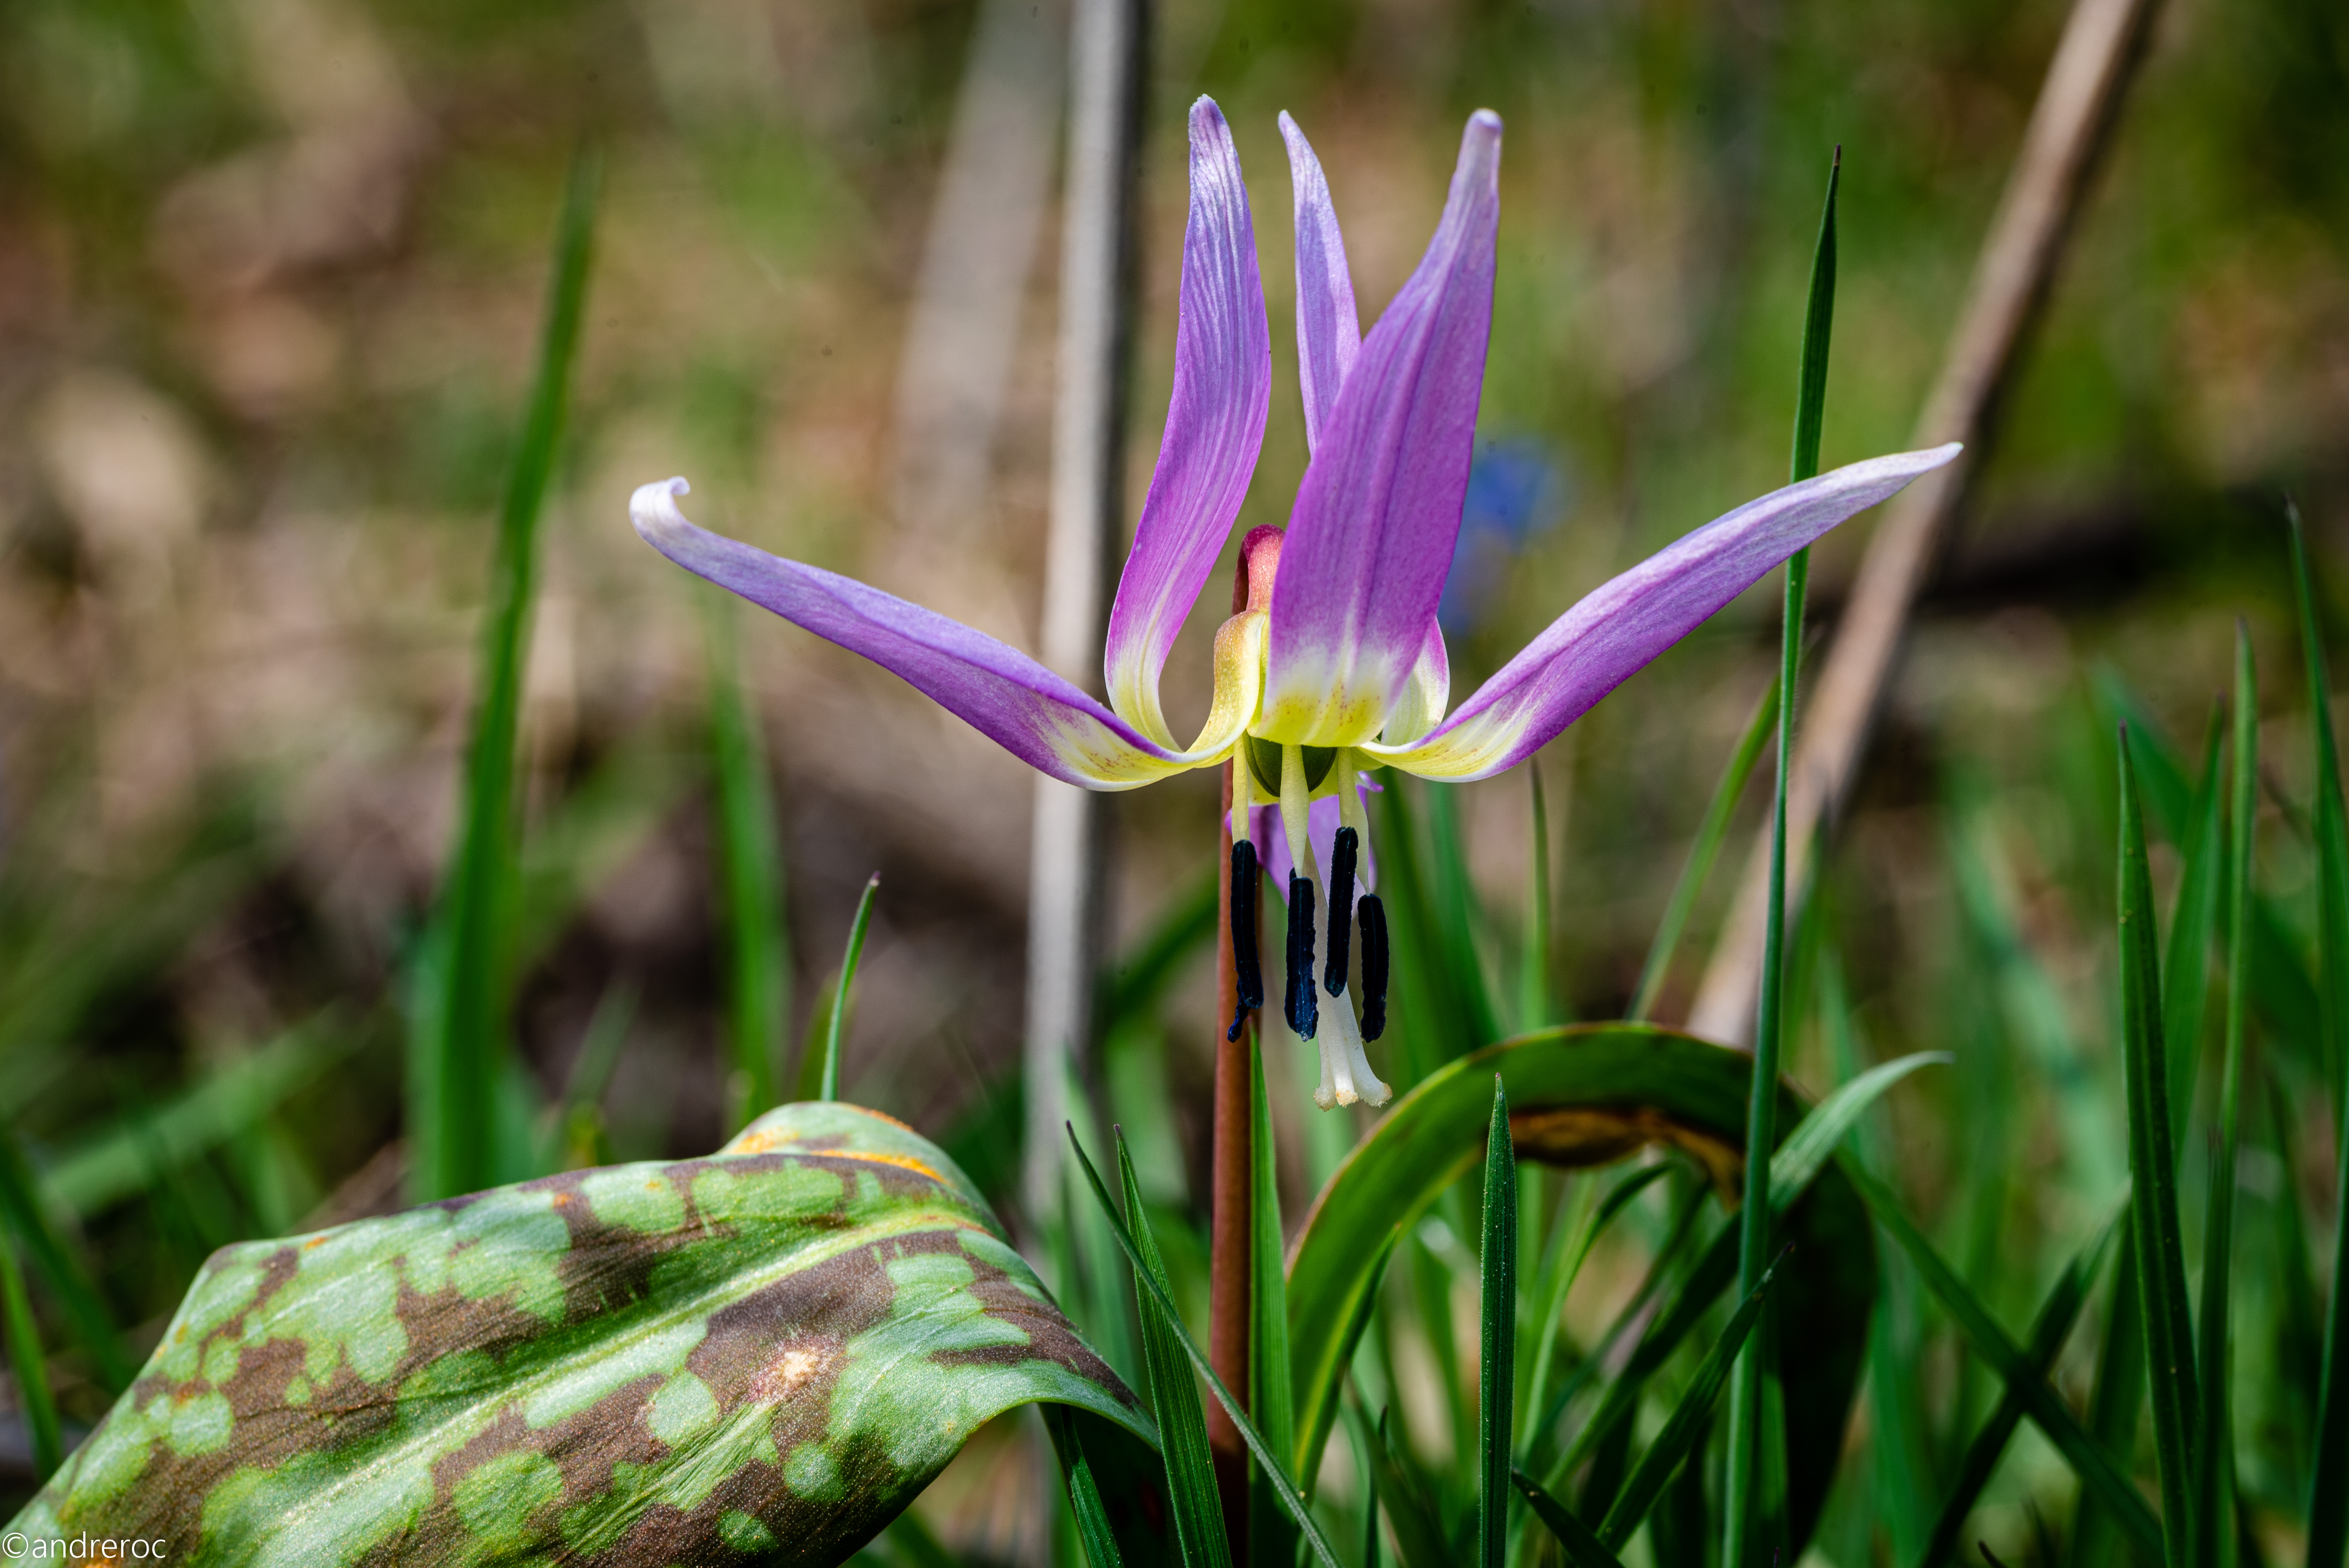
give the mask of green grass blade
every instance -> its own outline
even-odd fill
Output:
[[[585,151],[574,160],[560,219],[536,373],[520,442],[502,500],[489,595],[456,853],[444,883],[431,942],[434,988],[419,1021],[409,1120],[412,1178],[419,1199],[446,1198],[490,1186],[501,1171],[492,1109],[499,1103],[514,934],[517,848],[515,758],[530,611],[535,590],[538,522],[561,439],[589,268],[599,160]]]
[[[1123,1568],[1123,1558],[1116,1542],[1114,1531],[1074,1415],[1068,1407],[1049,1403],[1038,1406],[1061,1465],[1079,1542],[1088,1568]]]
[[[1599,1539],[1611,1549],[1619,1550],[1636,1532],[1667,1483],[1704,1437],[1716,1399],[1761,1315],[1764,1301],[1784,1255],[1765,1272],[1754,1293],[1745,1297],[1692,1378],[1685,1391],[1598,1528]]]
[[[1121,1136],[1116,1141],[1126,1226],[1131,1226],[1133,1247],[1129,1255],[1134,1271],[1148,1393],[1158,1425],[1168,1484],[1172,1520],[1180,1559],[1189,1568],[1212,1568],[1231,1563],[1231,1553],[1215,1478],[1203,1409],[1195,1382],[1175,1339],[1182,1330],[1173,1310],[1164,1263],[1146,1217],[1132,1163]]]
[[[1363,1568],[1378,1568],[1381,1555],[1379,1524],[1381,1492],[1379,1481],[1380,1456],[1374,1452],[1374,1439],[1368,1429],[1368,1421],[1356,1405],[1349,1403],[1345,1412],[1356,1452],[1363,1492],[1362,1517],[1363,1527],[1361,1562]]]
[[[7,1353],[16,1378],[18,1395],[30,1436],[36,1482],[45,1482],[62,1462],[64,1449],[56,1405],[47,1377],[46,1360],[14,1242],[0,1231],[0,1317],[4,1317]]]
[[[1661,1367],[1733,1278],[1740,1231],[1733,1224],[1720,1231],[1686,1278],[1674,1300],[1660,1314],[1552,1474],[1567,1474],[1635,1413],[1647,1378]],[[1769,1200],[1782,1215],[1800,1199],[1853,1122],[1889,1088],[1922,1067],[1948,1062],[1945,1053],[1918,1053],[1881,1065],[1838,1088],[1814,1108],[1773,1157]]]
[[[2349,819],[2345,820],[2328,676],[2302,523],[2296,505],[2288,507],[2292,555],[2316,754],[2314,821],[2319,871],[2320,1006],[2333,1093],[2338,1158],[2335,1258],[2349,1259]],[[2338,1568],[2349,1545],[2349,1268],[2337,1264],[2324,1326],[2308,1531],[2309,1568]]]
[[[854,986],[881,876],[876,871],[868,880],[861,896],[846,944],[843,962],[826,1020],[815,1098],[827,1101],[840,1099],[840,1070],[843,1038],[853,999]]]
[[[791,1003],[792,973],[785,923],[784,882],[772,789],[760,718],[741,683],[733,603],[705,595],[709,670],[709,721],[716,789],[718,869],[725,928],[728,995],[727,1037],[731,1066],[727,1081],[728,1131],[735,1130],[776,1103]]]
[[[1845,1158],[1842,1168],[1880,1226],[1911,1259],[1930,1291],[1973,1346],[2023,1402],[2025,1411],[2071,1466],[2087,1491],[2117,1517],[2126,1532],[2147,1554],[2161,1554],[2162,1528],[2110,1455],[2092,1439],[2044,1380],[2031,1377],[2028,1360],[1909,1217],[1896,1195],[1859,1162]]]
[[[1782,1047],[1787,806],[1808,560],[1807,550],[1796,552],[1786,564],[1778,684],[1780,694],[1767,900],[1745,1149],[1751,1151],[1775,1150],[1778,1071]],[[1837,269],[1836,207],[1840,169],[1839,147],[1832,164],[1815,252],[1802,344],[1790,482],[1800,483],[1817,472]],[[1765,1339],[1749,1346],[1738,1361],[1731,1396],[1723,1514],[1723,1568],[1744,1568],[1753,1537],[1754,1472],[1762,1434]],[[1772,1248],[1769,1161],[1749,1157],[1738,1226],[1740,1296],[1751,1296],[1758,1288]]]
[[[98,1380],[109,1393],[119,1393],[130,1384],[134,1368],[119,1333],[96,1287],[57,1232],[40,1201],[29,1169],[13,1134],[0,1128],[0,1218],[61,1303],[77,1336],[92,1357]]]
[[[2258,703],[2256,676],[2248,629],[2239,619],[2236,636],[2227,885],[2228,973],[2218,1123],[2220,1145],[2208,1173],[2199,1315],[2200,1465],[2196,1507],[2199,1563],[2218,1565],[2229,1532],[2227,1518],[2232,1500],[2230,1355],[2230,1326],[2242,1060],[2249,1004],[2251,902],[2258,802]]]
[[[2198,1425],[2191,1326],[2176,1186],[2174,1128],[2168,1102],[2154,906],[2143,821],[2125,728],[2120,734],[2120,856],[2118,907],[2124,1059],[2133,1196],[2131,1204],[2153,1414],[2168,1568],[2187,1568],[2193,1549],[2194,1443]]]
[[[1480,1261],[1481,1336],[1477,1522],[1477,1561],[1482,1568],[1505,1568],[1513,1432],[1516,1303],[1517,1179],[1506,1088],[1496,1072],[1493,1111],[1487,1136]]]
[[[1338,1410],[1337,1391],[1342,1382],[1343,1369],[1352,1364],[1357,1348],[1371,1322],[1385,1272],[1402,1236],[1402,1226],[1397,1225],[1384,1234],[1357,1295],[1345,1304],[1346,1319],[1340,1333],[1333,1339],[1330,1366],[1337,1369],[1330,1377],[1311,1378],[1309,1386],[1322,1396],[1299,1406],[1296,1413],[1295,1472],[1305,1477],[1309,1501],[1318,1472],[1318,1462]]]
[[[2123,1227],[2115,1279],[2088,1412],[2088,1429],[2099,1449],[2126,1465],[2133,1456],[2141,1422],[2145,1392],[2143,1314],[2139,1307],[2133,1226]],[[2084,1488],[2077,1502],[2071,1545],[2071,1568],[2111,1568],[2119,1546],[2115,1521],[2089,1489]]]
[[[222,1066],[151,1114],[117,1126],[59,1159],[41,1182],[41,1201],[64,1213],[82,1220],[147,1189],[183,1163],[246,1134],[292,1095],[339,1063],[366,1037],[361,1031],[336,1024],[330,1014],[315,1016],[265,1045]]]
[[[1268,1443],[1237,1398],[1228,1389],[1181,1322],[1179,1313],[1160,1273],[1146,1267],[1134,1235],[1113,1202],[1099,1174],[1071,1131],[1071,1147],[1099,1207],[1109,1222],[1112,1233],[1132,1266],[1138,1295],[1146,1293],[1156,1308],[1159,1320],[1230,1417],[1253,1457],[1278,1484],[1276,1491],[1319,1560],[1329,1568],[1341,1568],[1338,1557],[1308,1508],[1285,1463]]]
[[[1455,785],[1430,781],[1425,788],[1429,821],[1433,889],[1440,922],[1431,934],[1435,951],[1447,974],[1465,1038],[1473,1049],[1503,1037],[1475,940],[1484,924],[1459,829]]]
[[[1551,918],[1550,837],[1546,797],[1537,758],[1526,764],[1531,798],[1529,900],[1520,976],[1518,1026],[1521,1031],[1541,1028],[1555,1022],[1548,980]]]
[[[1623,1568],[1619,1559],[1560,1501],[1521,1470],[1512,1470],[1511,1480],[1526,1498],[1530,1508],[1558,1541],[1573,1568]]]
[[[1611,1186],[1569,1243],[1561,1239],[1558,1256],[1546,1265],[1536,1287],[1537,1339],[1532,1376],[1527,1387],[1526,1409],[1547,1410],[1557,1348],[1563,1332],[1562,1319],[1565,1304],[1597,1238],[1646,1188],[1675,1169],[1671,1162],[1659,1161],[1627,1173]],[[1524,1448],[1529,1454],[1543,1429],[1537,1427],[1527,1430]]]
[[[1251,1260],[1249,1353],[1251,1407],[1268,1442],[1279,1453],[1291,1453],[1294,1448],[1294,1398],[1288,1336],[1288,1307],[1284,1276],[1283,1230],[1277,1183],[1276,1150],[1263,1068],[1260,1032],[1249,1029],[1252,1160],[1250,1202]],[[1248,1501],[1249,1563],[1279,1563],[1294,1559],[1296,1535],[1272,1491],[1272,1480],[1259,1470],[1252,1472]]]
[[[2183,843],[2184,862],[2162,965],[2162,1004],[2168,1102],[2173,1117],[2173,1150],[2182,1149],[2190,1118],[2200,1037],[2209,989],[2209,950],[2218,928],[2226,869],[2227,846],[2224,835],[2225,779],[2222,770],[2226,716],[2223,705],[2213,711],[2208,731],[2201,780],[2194,798],[2191,828]]]
[[[1377,1487],[1393,1531],[1402,1568],[1453,1568],[1456,1556],[1438,1521],[1434,1506],[1407,1455],[1387,1440],[1388,1413],[1382,1410],[1378,1427],[1369,1439]]]
[[[1775,679],[1763,695],[1705,810],[1691,849],[1647,954],[1626,1019],[1643,1022],[1651,1018],[1669,975],[1672,958],[1731,827],[1734,812],[1776,723],[1779,687]]]
[[[1960,1533],[2025,1413],[2024,1400],[2009,1388],[1968,1447],[1955,1480],[1915,1568],[1940,1568],[1958,1550]],[[2034,1318],[2026,1356],[2027,1372],[2036,1381],[2047,1380],[2079,1317],[2106,1248],[2124,1216],[2116,1212],[2068,1263],[2049,1291]]]

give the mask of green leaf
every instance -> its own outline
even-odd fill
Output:
[[[499,1101],[515,936],[517,844],[515,755],[530,612],[535,588],[537,525],[563,429],[588,273],[600,160],[585,151],[573,163],[560,219],[537,368],[522,436],[501,506],[457,845],[440,899],[426,970],[434,993],[420,1009],[412,1052],[409,1118],[412,1178],[419,1198],[445,1198],[488,1186],[502,1165],[492,1110]]]
[[[1339,1305],[1341,1324],[1337,1333],[1317,1342],[1322,1362],[1306,1369],[1302,1381],[1298,1380],[1298,1362],[1291,1357],[1292,1385],[1296,1391],[1296,1439],[1292,1449],[1294,1472],[1305,1478],[1309,1501],[1319,1474],[1319,1460],[1339,1408],[1338,1394],[1377,1304],[1379,1288],[1405,1228],[1398,1222],[1376,1241],[1368,1266],[1359,1274],[1352,1295]],[[1308,1389],[1316,1396],[1309,1404]]]
[[[1619,1551],[1639,1529],[1669,1480],[1702,1440],[1718,1395],[1760,1315],[1783,1256],[1766,1271],[1754,1292],[1744,1298],[1697,1369],[1666,1422],[1596,1531],[1601,1542]]]
[[[2248,628],[2239,619],[2236,636],[2227,889],[2228,977],[2218,1120],[2220,1146],[2208,1171],[2199,1315],[2200,1464],[2195,1514],[2199,1532],[2197,1561],[2219,1564],[2232,1499],[2230,1354],[2230,1327],[2234,1225],[2237,1204],[2240,1084],[2250,991],[2250,919],[2258,800],[2258,694]]]
[[[854,985],[881,875],[875,871],[862,892],[848,937],[837,982],[826,1016],[822,1054],[817,1060],[813,1099],[828,1101],[839,1099],[842,1042],[853,999]]]
[[[1381,1235],[1408,1223],[1477,1162],[1489,1114],[1486,1075],[1498,1071],[1507,1085],[1517,1157],[1568,1167],[1605,1164],[1660,1140],[1692,1156],[1723,1185],[1740,1169],[1751,1057],[1651,1026],[1606,1023],[1539,1032],[1481,1050],[1440,1070],[1398,1100],[1320,1192],[1293,1250],[1288,1277],[1291,1354],[1299,1377],[1299,1410],[1308,1413],[1331,1394],[1318,1382],[1332,1365],[1328,1342],[1360,1289]],[[1806,1536],[1831,1479],[1857,1379],[1876,1265],[1864,1216],[1838,1174],[1825,1171],[1799,1131],[1774,1159],[1773,1202],[1786,1201],[1787,1240],[1802,1243],[1806,1271],[1784,1286],[1785,1310],[1812,1330],[1786,1346],[1791,1426],[1821,1440],[1797,1451],[1791,1489],[1795,1535]],[[1719,1272],[1688,1319],[1692,1324],[1731,1281],[1734,1252],[1723,1249]],[[1801,1102],[1782,1089],[1790,1121]]]
[[[1477,1510],[1477,1562],[1485,1568],[1506,1568],[1510,1461],[1513,1451],[1513,1408],[1516,1305],[1517,1180],[1506,1089],[1497,1072],[1486,1139],[1481,1249],[1479,1455]]]
[[[1138,1290],[1147,1289],[1164,1326],[1171,1329],[1177,1344],[1233,1421],[1250,1454],[1278,1483],[1277,1494],[1318,1557],[1329,1568],[1340,1568],[1333,1550],[1306,1507],[1303,1495],[1282,1461],[1182,1325],[1175,1304],[1160,1277],[1145,1267],[1137,1242],[1112,1201],[1099,1173],[1071,1133],[1071,1145],[1081,1169],[1133,1272]]]
[[[2031,1377],[2028,1360],[1911,1221],[1890,1188],[1847,1157],[1837,1162],[1877,1221],[1911,1259],[1927,1285],[1974,1347],[2023,1401],[2027,1413],[2082,1480],[2084,1491],[2112,1512],[2140,1548],[2157,1556],[2162,1550],[2162,1529],[2106,1450],[2093,1440],[2043,1379]]]
[[[57,1409],[47,1376],[46,1359],[13,1240],[0,1230],[0,1321],[5,1321],[6,1346],[31,1442],[36,1479],[45,1482],[61,1463],[64,1450]]]
[[[2302,524],[2296,506],[2288,506],[2292,563],[2316,752],[2314,820],[2318,862],[2321,1013],[2334,1105],[2337,1152],[2335,1258],[2349,1259],[2349,818],[2344,816],[2337,747],[2332,719],[2330,686]],[[2309,1518],[2307,1563],[2313,1568],[2338,1568],[2349,1548],[2349,1488],[2338,1480],[2349,1472],[2349,1268],[2337,1266],[2325,1321]]]
[[[1561,1544],[1574,1568],[1624,1568],[1618,1557],[1556,1498],[1521,1470],[1512,1470],[1511,1478],[1534,1511]]]
[[[1754,1043],[1756,1065],[1749,1104],[1746,1149],[1775,1148],[1776,1096],[1765,1088],[1778,1078],[1784,1026],[1786,820],[1808,561],[1807,548],[1786,561],[1778,686],[1781,692],[1763,953]],[[1776,1460],[1783,1430],[1764,1431],[1763,1387],[1771,1336],[1765,1336],[1740,1357],[1732,1390],[1723,1513],[1724,1568],[1743,1568],[1755,1545],[1754,1470],[1758,1460]],[[1816,476],[1833,310],[1837,263],[1836,209],[1840,167],[1839,147],[1833,160],[1815,251],[1798,377],[1798,399],[1790,465],[1790,483]],[[1738,1219],[1740,1296],[1756,1292],[1773,1248],[1769,1161],[1748,1160]]]
[[[1916,1568],[1940,1568],[1959,1547],[1959,1535],[2025,1413],[2024,1399],[2010,1387],[1971,1441]],[[2123,1215],[2116,1212],[2069,1262],[2047,1295],[2034,1318],[2026,1359],[2026,1372],[2035,1382],[2048,1379],[2083,1308],[2106,1249]]]
[[[2118,907],[2123,1046],[2133,1196],[2131,1205],[2139,1300],[2144,1326],[2169,1568],[2187,1568],[2193,1547],[2194,1440],[2198,1423],[2191,1326],[2176,1189],[2174,1129],[2168,1096],[2154,909],[2145,836],[2126,729],[2120,732],[2120,854]]]
[[[1775,679],[1764,693],[1709,802],[1686,861],[1645,959],[1626,1020],[1640,1023],[1650,1019],[1667,979],[1673,955],[1730,829],[1734,812],[1776,723],[1778,686]]]
[[[1250,1057],[1252,1166],[1250,1199],[1251,1284],[1249,1337],[1251,1404],[1267,1441],[1284,1456],[1294,1450],[1294,1407],[1283,1263],[1283,1229],[1278,1192],[1275,1145],[1263,1069],[1260,1032],[1247,1030]],[[1293,1560],[1296,1536],[1271,1490],[1272,1480],[1259,1471],[1252,1474],[1249,1499],[1249,1562],[1269,1564]]]
[[[717,855],[726,951],[729,1128],[740,1127],[776,1102],[791,1004],[792,966],[785,926],[783,867],[777,838],[775,808],[760,718],[741,683],[733,602],[712,592],[702,594],[708,650],[711,750],[717,798]]]
[[[224,1248],[205,1267],[137,1382],[12,1527],[41,1540],[70,1535],[163,1538],[175,1560],[421,1563],[578,1556],[620,1565],[722,1560],[785,1541],[806,1561],[839,1562],[898,1513],[985,1421],[1023,1402],[1066,1402],[1154,1441],[1140,1403],[1069,1326],[972,1185],[933,1145],[889,1119],[843,1104],[798,1102],[770,1112],[710,1158],[564,1173],[298,1238]]]
[[[1132,1163],[1121,1135],[1116,1141],[1125,1225],[1131,1228],[1133,1262],[1147,1390],[1157,1423],[1164,1459],[1173,1526],[1181,1562],[1190,1568],[1212,1568],[1231,1563],[1230,1548],[1214,1473],[1205,1418],[1197,1389],[1176,1340],[1183,1329],[1174,1309],[1164,1265],[1146,1218]]]

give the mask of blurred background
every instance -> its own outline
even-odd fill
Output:
[[[1014,1167],[1031,775],[893,678],[771,618],[719,605],[633,536],[628,490],[682,472],[700,523],[865,580],[1033,648],[1049,454],[1066,18],[1063,0],[17,0],[0,19],[0,1115],[138,1354],[212,1246],[389,1209],[401,1194],[406,985],[453,841],[500,492],[521,431],[565,166],[584,140],[603,150],[604,193],[571,412],[543,522],[523,691],[513,1057],[555,1159],[699,1154],[730,1133],[709,668],[730,645],[762,732],[780,844],[788,1041],[808,1027],[868,872],[883,876],[843,1066],[844,1093],[936,1135],[1005,1191]],[[2312,767],[2278,498],[2300,497],[2328,607],[2349,603],[2349,15],[2329,0],[2169,0],[1951,556],[1922,609],[1812,934],[1871,1052],[1953,1047],[1961,1066],[1899,1099],[1901,1181],[1973,1267],[2074,1243],[2124,1172],[2111,954],[2113,717],[2136,713],[2193,774],[2237,614],[2249,616],[2271,704],[2261,875],[2296,942],[2313,927],[2302,810]],[[1305,457],[1293,352],[1283,108],[1313,137],[1344,223],[1366,325],[1410,271],[1433,224],[1466,112],[1490,106],[1507,122],[1497,306],[1469,513],[1444,613],[1462,694],[1586,590],[1784,477],[1804,284],[1830,149],[1843,146],[1842,268],[1823,456],[1829,466],[1905,446],[2064,14],[2054,0],[1160,0],[1152,49],[1129,518],[1147,480],[1171,373],[1187,101],[1216,96],[1246,164],[1273,322],[1275,412],[1241,525],[1283,522]],[[1543,754],[1555,897],[1547,997],[1501,1022],[1619,1016],[1707,796],[1775,666],[1775,585],[1750,593]],[[1114,799],[1113,954],[1174,957],[1121,1002],[1104,1077],[1170,1212],[1203,1195],[1213,997],[1198,901],[1213,872],[1213,779],[1204,773]],[[1523,773],[1443,792],[1495,996],[1522,997],[1531,792]],[[2330,1234],[2333,1122],[2282,1074],[2245,1193]],[[1293,1049],[1272,1059],[1292,1217],[1357,1130],[1309,1109],[1310,1066]],[[1682,1017],[1748,841],[1739,832],[1658,1012]],[[1206,710],[1207,615],[1168,665],[1174,728]],[[1821,549],[1811,612],[1830,631],[1868,523]],[[2247,1438],[2246,1489],[2295,1496],[2294,1437]],[[54,1364],[70,1429],[108,1402],[70,1344]],[[1791,1066],[1814,1088],[1834,1080],[1822,1032],[1800,1029]],[[1983,1287],[2012,1315],[2037,1297],[2028,1266]]]

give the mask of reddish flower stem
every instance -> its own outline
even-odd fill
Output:
[[[1251,1264],[1250,1193],[1252,1166],[1250,1051],[1257,1023],[1253,1013],[1236,1041],[1224,1037],[1238,1006],[1237,963],[1231,939],[1231,808],[1235,769],[1246,765],[1237,757],[1223,769],[1218,834],[1219,917],[1217,926],[1216,1065],[1214,1078],[1211,1166],[1210,1311],[1210,1361],[1224,1382],[1246,1400],[1249,1392]],[[1247,1563],[1247,1455],[1237,1428],[1220,1404],[1211,1402],[1207,1411],[1209,1440],[1234,1563]],[[1247,564],[1244,557],[1235,573],[1233,614],[1247,608]]]

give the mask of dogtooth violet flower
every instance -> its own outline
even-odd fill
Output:
[[[698,529],[681,514],[682,478],[640,487],[630,503],[638,533],[675,562],[890,670],[1045,775],[1085,788],[1117,791],[1233,759],[1234,943],[1245,1012],[1264,1001],[1254,928],[1258,860],[1287,872],[1289,914],[1285,1014],[1299,1037],[1319,1040],[1321,1106],[1389,1099],[1361,1048],[1384,1027],[1385,913],[1371,888],[1361,772],[1379,765],[1444,781],[1487,779],[1529,756],[1626,679],[1802,547],[1955,455],[1956,446],[1862,461],[1747,502],[1596,589],[1448,714],[1449,670],[1436,613],[1463,514],[1493,307],[1502,123],[1487,110],[1469,119],[1442,215],[1423,260],[1366,337],[1361,333],[1341,236],[1319,161],[1292,119],[1281,115],[1294,191],[1297,335],[1309,459],[1286,529],[1257,528],[1243,540],[1237,569],[1246,604],[1216,632],[1211,711],[1189,747],[1179,745],[1160,706],[1159,675],[1228,537],[1259,456],[1270,392],[1269,331],[1248,206],[1232,137],[1217,106],[1203,97],[1189,113],[1189,191],[1171,401],[1155,467],[1112,608],[1104,653],[1105,704],[1028,655],[979,632],[860,583]],[[1348,988],[1359,922],[1363,1011],[1359,1024]]]

